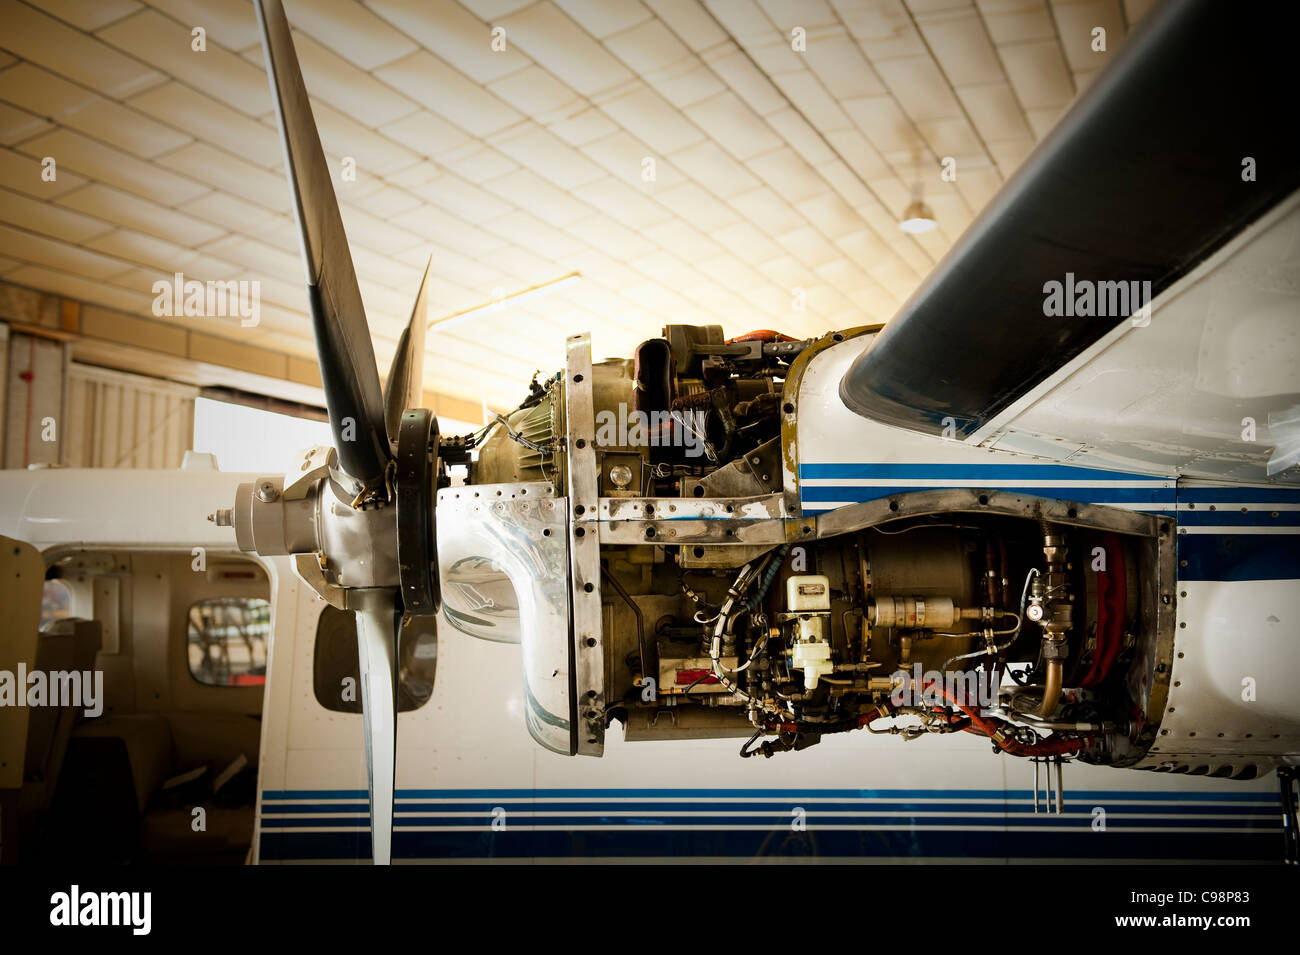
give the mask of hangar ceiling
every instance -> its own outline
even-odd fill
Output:
[[[564,335],[591,329],[596,356],[624,354],[667,322],[721,323],[729,335],[770,326],[798,336],[888,319],[1120,45],[1148,0],[392,0],[285,0],[313,107],[331,165],[381,368],[386,371],[428,256],[432,255],[431,320],[579,271],[581,282],[430,331],[426,388],[500,407],[514,406],[533,371],[560,366]],[[218,318],[165,318],[302,357],[313,355],[303,272],[252,6],[247,0],[0,0],[0,279],[140,315],[151,315],[153,282],[180,272],[188,279],[261,281],[261,318],[257,328]],[[933,232],[908,236],[896,226],[918,183],[939,224]],[[941,157],[956,159],[954,183],[940,180]],[[43,158],[56,159],[56,181],[41,179]],[[1107,52],[1093,51],[1095,27],[1105,28]],[[192,49],[194,28],[203,28],[206,51]],[[806,36],[806,51],[792,48],[796,27]]]

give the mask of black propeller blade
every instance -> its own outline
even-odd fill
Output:
[[[400,572],[402,586],[365,586],[347,589],[347,605],[356,615],[374,863],[391,862],[396,752],[398,664],[404,614],[437,612],[436,560],[420,547],[432,533],[432,499],[436,469],[436,431],[429,411],[415,412],[419,424],[404,443],[398,441],[403,409],[420,404],[427,300],[428,268],[394,361],[387,396],[381,391],[371,339],[341,217],[291,37],[290,29],[280,0],[254,0],[305,260],[315,342],[329,416],[341,468],[366,489],[383,492],[379,505],[393,505],[399,532],[390,542],[396,552],[415,552]],[[400,450],[410,475],[404,480],[392,470]],[[390,478],[396,483],[397,500],[388,501]],[[386,422],[386,406],[395,409]]]
[[[281,0],[256,0],[255,4],[306,267],[312,319],[323,388],[341,466],[347,474],[371,490],[383,487],[386,467],[393,458],[384,419],[383,398],[363,304],[330,176]]]
[[[401,335],[384,388],[384,409],[387,435],[392,443],[397,441],[402,414],[406,409],[421,407],[423,395],[422,383],[427,319],[428,287],[432,258],[430,258],[424,273],[407,327]]]

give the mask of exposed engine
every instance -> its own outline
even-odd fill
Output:
[[[989,737],[998,751],[1053,760],[1072,755],[1102,763],[1127,764],[1146,751],[1143,711],[1151,699],[1157,588],[1155,540],[1102,528],[1052,521],[1029,507],[1017,514],[979,512],[987,496],[944,512],[913,513],[891,501],[895,516],[849,532],[826,536],[779,506],[789,492],[782,437],[784,385],[799,354],[843,339],[796,341],[767,330],[724,342],[720,327],[667,326],[662,338],[645,341],[632,359],[593,364],[594,445],[603,520],[635,508],[636,536],[603,527],[600,548],[605,680],[604,719],[623,722],[627,739],[745,736],[741,756],[804,749],[828,735],[861,729],[905,739],[965,731]],[[527,401],[457,446],[476,453],[472,483],[566,482],[563,375],[533,385]],[[749,543],[744,536],[745,523],[785,517],[783,540]],[[686,511],[714,518],[708,540],[674,540]]]

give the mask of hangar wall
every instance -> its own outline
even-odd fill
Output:
[[[35,463],[76,467],[178,468],[193,436],[193,401],[203,388],[209,396],[264,396],[268,409],[300,414],[302,408],[325,407],[316,360],[214,334],[221,330],[209,321],[166,321],[123,312],[0,280],[0,467],[19,468]],[[439,416],[461,422],[480,422],[483,412],[478,403],[425,390],[422,405]]]
[[[72,362],[68,343],[6,329],[3,467],[20,468],[37,463],[73,467],[140,468],[178,468],[192,443],[194,403],[199,388]]]
[[[69,359],[65,343],[52,338],[11,331],[7,338],[6,354],[3,466],[20,468],[32,464],[61,464],[62,430],[64,423],[64,397]]]
[[[71,467],[146,468],[174,469],[181,466],[185,451],[192,447],[195,398],[200,390],[195,387],[73,363],[69,367],[62,464]]]

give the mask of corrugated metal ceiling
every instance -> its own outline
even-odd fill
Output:
[[[339,196],[381,366],[386,369],[427,257],[433,255],[432,317],[453,313],[577,270],[582,282],[430,335],[426,388],[501,406],[513,404],[532,371],[559,366],[564,335],[591,329],[597,355],[622,354],[667,322],[721,323],[730,334],[770,326],[798,335],[888,319],[1119,46],[1148,0],[506,0],[288,0],[286,6]],[[261,324],[178,317],[218,334],[299,355],[312,354],[297,242],[252,7],[246,0],[0,0],[0,277],[141,315],[150,313],[152,283],[177,271],[198,280],[259,279],[262,290]],[[905,235],[896,224],[919,181],[940,225],[931,234]],[[941,157],[956,159],[956,182],[940,181]],[[41,180],[42,158],[57,159],[57,181]],[[1106,29],[1106,53],[1092,49],[1096,27]],[[206,33],[206,52],[191,49],[196,26]],[[344,157],[355,161],[355,181],[343,180]]]

